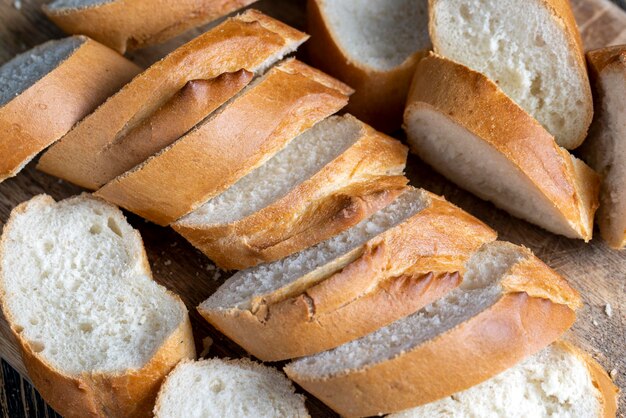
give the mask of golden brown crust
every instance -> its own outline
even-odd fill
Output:
[[[57,9],[44,5],[43,10],[47,16],[67,33],[86,35],[122,53],[130,50],[142,48],[149,45],[161,43],[188,30],[214,20],[252,3],[257,0],[178,0],[174,3],[170,0],[152,0],[148,2],[140,0],[116,0],[89,7]]]
[[[220,193],[281,149],[291,140],[318,122],[341,109],[346,103],[350,89],[336,80],[296,60],[289,59],[268,72],[264,79],[227,106],[223,111],[138,167],[116,178],[97,191],[96,195],[105,199],[160,225],[168,225],[194,210],[210,198]]]
[[[341,46],[321,10],[318,0],[308,0],[307,9],[308,31],[312,37],[306,45],[307,53],[313,65],[345,82],[356,90],[350,98],[346,111],[350,112],[365,122],[384,132],[392,132],[400,128],[402,121],[402,116],[411,80],[418,62],[426,54],[427,50],[417,51],[398,66],[386,71],[376,70],[353,61],[349,58],[349,54],[342,50]]]
[[[232,73],[243,69],[253,72],[275,55],[295,48],[306,39],[306,35],[256,11],[251,10],[227,21],[179,48],[138,76],[75,127],[60,141],[43,155],[38,166],[40,170],[92,190],[99,188],[118,175],[109,171],[109,160],[101,151],[154,112],[166,102],[189,81],[197,79],[212,79],[224,73]]]
[[[73,126],[138,73],[141,69],[114,51],[88,38],[80,37],[82,44],[66,59],[46,75],[16,97],[0,107],[0,181],[17,174],[21,168],[37,154],[69,131]]]
[[[425,108],[434,108],[484,141],[507,158],[557,209],[572,229],[571,235],[590,241],[593,230],[593,217],[598,204],[599,176],[556,144],[553,137],[536,121],[510,99],[491,81],[481,74],[461,65],[431,53],[419,63],[412,86],[405,115],[408,121],[410,113]]]
[[[589,65],[590,72],[589,72],[593,82],[595,83],[599,75],[609,66],[615,65],[623,69],[626,65],[626,45],[618,45],[614,46],[611,46],[598,49],[587,52],[587,61]]]

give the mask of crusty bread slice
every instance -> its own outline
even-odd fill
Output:
[[[37,154],[69,131],[73,125],[94,109],[140,71],[139,67],[112,50],[86,37],[77,36],[58,40],[49,41],[17,56],[12,60],[0,67],[0,133],[0,182],[17,174]]]
[[[555,137],[558,144],[568,149],[577,148],[585,139],[593,114],[593,104],[580,35],[568,0],[502,0],[486,2],[482,0],[430,0],[430,33],[435,52],[481,73],[497,83],[504,92],[545,127]]]
[[[169,375],[161,388],[154,412],[156,418],[202,417],[209,418],[235,417],[240,418],[304,418],[309,416],[304,403],[304,396],[295,393],[294,387],[284,374],[273,368],[246,359],[228,360],[214,358],[195,362],[181,362]]]
[[[257,0],[153,0],[149,1],[139,0],[55,0],[43,7],[43,11],[49,18],[66,32],[73,34],[84,34],[122,53],[147,46],[164,42],[195,27],[208,23],[252,3]]]
[[[29,376],[46,401],[62,415],[68,417],[144,417],[151,411],[162,380],[181,359],[195,357],[195,349],[187,311],[181,300],[153,281],[140,236],[126,221],[121,212],[113,206],[87,195],[72,198],[56,203],[51,197],[43,195],[34,198],[14,209],[4,229],[0,246],[0,298],[3,312],[18,342]]]
[[[282,360],[316,353],[365,335],[432,302],[458,285],[467,258],[483,244],[496,238],[495,232],[468,214],[438,197],[422,190],[410,188],[388,206],[344,232],[315,246],[273,263],[261,265],[235,274],[198,308],[204,318],[256,357],[266,361]]]
[[[347,110],[378,129],[387,132],[399,130],[402,120],[402,114],[411,80],[416,64],[430,47],[428,28],[428,0],[309,0],[307,9],[308,31],[311,35],[307,50],[312,63],[317,67],[345,82],[356,90],[351,97]]]
[[[538,123],[504,94],[496,85],[481,74],[437,55],[432,54],[418,64],[405,115],[405,125],[411,149],[435,169],[462,187],[516,216],[538,225],[552,232],[589,241],[593,232],[593,217],[598,204],[599,177],[588,166],[558,146],[551,135]]]
[[[404,189],[407,179],[402,176],[406,161],[407,148],[398,141],[377,132],[350,115],[330,117],[303,133],[273,157],[222,193],[171,226],[180,233],[223,269],[243,269],[265,262],[275,261],[329,238],[354,225],[388,204]]]
[[[102,152],[123,140],[127,134],[156,112],[189,82],[193,80],[218,80],[224,73],[235,73],[243,69],[256,74],[262,73],[285,55],[295,50],[308,36],[257,11],[249,10],[241,15],[228,20],[174,51],[138,76],[75,127],[60,141],[41,157],[38,168],[43,171],[94,191],[122,173],[116,159],[111,159],[111,152]],[[221,79],[224,89],[235,93],[238,89],[231,86],[232,78],[226,77]],[[142,155],[152,150],[151,141],[146,141],[147,149]],[[142,143],[138,143],[133,152],[142,149]],[[132,148],[132,144],[127,141],[124,146]],[[223,95],[224,102],[230,97]]]
[[[485,245],[468,260],[461,285],[443,298],[415,313],[362,338],[325,352],[298,360],[287,365],[285,369],[289,377],[343,416],[366,416],[399,411],[437,400],[480,383],[501,372],[556,340],[575,320],[575,310],[581,303],[578,294],[564,280],[524,248],[500,241]]]
[[[301,133],[345,106],[351,89],[333,78],[294,59],[288,59],[275,67],[204,121],[188,134],[135,168],[117,177],[97,191],[96,195],[105,199],[160,225],[167,225],[183,217],[226,189],[275,154]]]
[[[626,245],[626,46],[615,46],[588,52],[588,60],[596,93],[596,115],[591,129],[589,139],[582,145],[581,154],[585,159],[602,177],[600,200],[600,206],[597,217],[602,236],[612,248],[619,249]]]
[[[469,389],[432,403],[388,416],[390,418],[487,418],[520,418],[557,416],[563,418],[614,418],[616,413],[618,389],[598,363],[585,353],[567,343],[559,341],[493,378]]]

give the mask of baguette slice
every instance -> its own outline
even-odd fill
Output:
[[[558,144],[568,149],[574,149],[583,142],[592,119],[593,105],[581,38],[572,12],[570,2],[566,0],[503,0],[487,2],[480,0],[430,0],[430,34],[436,53],[484,74],[490,79],[495,81],[506,94],[537,120],[555,137]]]
[[[67,33],[87,35],[122,53],[150,45],[164,42],[195,27],[208,23],[252,3],[257,0],[153,0],[149,1],[139,0],[55,0],[43,7],[43,11],[50,19]]]
[[[209,199],[219,194],[272,156],[305,130],[344,107],[351,91],[348,87],[334,79],[294,59],[289,59],[272,69],[224,107],[206,120],[188,134],[132,170],[119,176],[97,191],[95,195],[105,199],[160,225],[168,225],[196,209]]]
[[[49,41],[22,54],[0,67],[0,133],[0,182],[15,175],[35,156],[70,130],[72,126],[89,113],[140,71],[139,67],[108,48],[86,37],[76,36],[58,40]]]
[[[428,28],[428,0],[351,0],[309,0],[307,9],[308,27],[311,39],[307,45],[308,55],[315,66],[345,82],[356,90],[351,97],[347,110],[379,130],[390,132],[400,128],[403,111],[412,76],[416,65],[430,47]]]
[[[53,408],[66,417],[143,417],[150,413],[163,379],[180,360],[195,357],[195,348],[187,311],[181,299],[153,281],[141,239],[117,208],[86,195],[55,203],[51,197],[43,195],[36,197],[14,209],[4,230],[0,244],[0,300],[3,312],[18,342],[29,376],[43,397]]]
[[[43,171],[89,189],[96,190],[125,171],[126,165],[120,166],[110,149],[123,141],[127,134],[156,112],[192,80],[214,80],[213,90],[220,89],[214,84],[221,80],[223,89],[236,93],[241,85],[232,86],[232,77],[222,77],[227,73],[236,73],[243,69],[253,73],[260,73],[287,54],[294,51],[308,36],[255,10],[250,10],[227,21],[179,48],[153,65],[128,84],[73,129],[41,158],[38,168]],[[126,141],[123,146],[135,153],[142,149],[144,141]],[[145,140],[145,150],[139,156],[152,152],[154,144]],[[190,127],[181,121],[183,132]],[[229,94],[223,94],[223,102],[229,98]],[[123,149],[118,149],[118,154],[124,154]],[[213,107],[222,103],[213,103]]]
[[[567,343],[559,341],[502,373],[474,387],[435,402],[420,407],[387,416],[391,418],[443,418],[447,417],[464,418],[474,417],[511,418],[541,417],[556,416],[563,418],[612,418],[616,417],[618,390],[602,367],[587,354]]]
[[[600,206],[597,217],[602,236],[611,248],[620,249],[626,245],[626,84],[626,46],[615,46],[588,52],[588,59],[596,94],[596,117],[591,129],[589,138],[583,145],[581,152],[587,162],[600,173],[602,180],[600,199]]]
[[[590,241],[593,231],[593,217],[598,204],[599,177],[588,166],[558,146],[551,135],[529,115],[506,96],[496,85],[481,74],[462,65],[433,54],[423,60],[418,66],[405,114],[405,125],[411,149],[435,169],[462,187],[516,216],[558,234]]]
[[[171,226],[224,269],[240,269],[280,259],[329,238],[354,225],[388,204],[404,189],[407,179],[402,176],[406,161],[407,148],[398,141],[377,132],[350,115],[330,117],[302,134],[264,164],[252,171],[223,193],[213,198],[196,210]]]
[[[282,260],[243,271],[233,276],[197,309],[205,319],[252,354],[265,361],[275,361],[307,355],[326,350],[367,334],[393,321],[411,313],[442,296],[458,285],[467,258],[483,244],[496,238],[495,232],[468,214],[438,197],[422,190],[410,188],[388,206],[355,226],[322,243]]]
[[[277,418],[304,418],[309,416],[304,403],[304,396],[295,393],[294,387],[284,374],[273,368],[246,359],[226,360],[215,358],[193,362],[181,362],[169,375],[161,388],[154,412],[156,418],[201,417],[225,417],[254,418],[258,417]]]
[[[332,350],[298,360],[287,365],[285,369],[289,377],[343,416],[366,416],[399,411],[437,400],[480,383],[501,372],[556,340],[575,320],[575,310],[581,303],[579,296],[564,280],[524,248],[498,241],[484,246],[468,260],[461,285],[442,299],[411,315],[373,333]]]

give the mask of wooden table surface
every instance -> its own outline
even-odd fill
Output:
[[[586,304],[579,314],[579,319],[567,337],[577,342],[592,353],[608,371],[613,371],[617,384],[626,390],[626,252],[611,251],[597,238],[588,245],[556,236],[514,218],[452,185],[416,158],[411,156],[407,170],[413,184],[440,194],[483,220],[499,232],[502,239],[527,246],[552,267],[568,278],[583,295]],[[156,280],[181,295],[190,310],[198,350],[202,352],[202,340],[208,336],[213,340],[209,356],[236,357],[247,355],[239,347],[220,334],[199,317],[194,308],[217,289],[228,274],[217,270],[211,262],[171,229],[158,227],[129,214],[129,220],[142,234]],[[62,33],[40,13],[41,0],[0,0],[0,63],[7,61],[14,55],[48,39],[61,37]],[[30,386],[24,367],[12,341],[12,337],[4,321],[0,321],[0,355],[2,362],[0,401],[0,415],[11,417],[40,417],[57,416]],[[607,0],[571,0],[587,49],[626,42],[626,14]],[[39,172],[31,164],[18,176],[0,184],[0,227],[4,224],[12,208],[19,203],[44,192],[59,200],[82,191],[78,188]],[[262,0],[254,6],[292,25],[303,29],[304,15],[304,0]],[[132,58],[145,66],[182,41],[178,40],[165,46],[135,53]],[[310,396],[307,405],[313,417],[336,416],[319,401]],[[626,396],[620,401],[620,417],[626,413]],[[626,0],[614,0],[625,7]]]

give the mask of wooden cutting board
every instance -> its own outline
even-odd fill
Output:
[[[589,244],[558,237],[510,216],[505,213],[459,189],[435,173],[416,158],[410,157],[408,174],[413,184],[443,195],[450,200],[486,222],[500,233],[502,239],[527,246],[552,267],[568,278],[583,295],[585,306],[580,310],[578,321],[567,337],[576,341],[591,352],[608,371],[614,371],[615,379],[620,388],[626,388],[626,252],[611,251],[597,238]],[[208,336],[214,341],[208,353],[212,356],[246,356],[242,350],[203,321],[194,309],[199,303],[213,293],[228,275],[216,269],[211,262],[172,230],[155,226],[131,215],[128,220],[142,233],[156,280],[181,295],[190,310],[199,353],[203,350],[203,339]],[[0,64],[16,54],[50,38],[62,36],[61,32],[38,11],[43,0],[0,0]],[[572,0],[574,9],[587,49],[626,42],[626,13],[607,0]],[[36,171],[31,163],[20,175],[0,184],[0,227],[6,221],[13,207],[37,194],[48,193],[58,200],[79,193],[80,189]],[[298,28],[304,27],[304,0],[263,0],[254,6]],[[27,378],[26,372],[5,321],[0,321],[0,356]],[[145,66],[181,42],[177,41],[164,46],[134,54],[133,58]],[[335,416],[320,402],[309,396],[308,407],[314,417]],[[625,395],[620,403],[622,417],[626,410]],[[0,401],[7,398],[6,394],[0,397]]]

